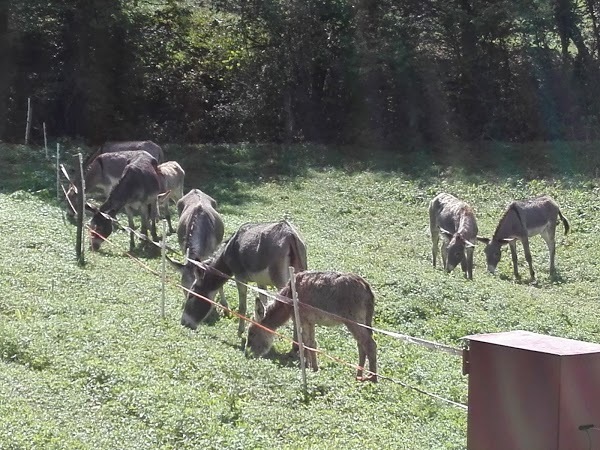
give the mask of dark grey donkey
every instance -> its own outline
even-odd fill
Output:
[[[520,278],[517,264],[516,241],[520,240],[523,246],[526,260],[529,266],[531,280],[536,279],[532,264],[532,258],[529,246],[529,237],[540,234],[548,246],[550,261],[550,274],[555,275],[555,235],[558,217],[560,217],[567,235],[570,228],[567,220],[561,212],[558,204],[548,195],[522,201],[514,201],[508,206],[499,222],[492,238],[477,238],[482,242],[486,243],[485,252],[487,261],[488,271],[494,273],[501,257],[501,247],[507,243],[510,247],[515,278]]]
[[[224,285],[230,275],[236,278],[239,297],[239,312],[243,317],[246,313],[247,286],[241,283],[255,282],[262,290],[269,286],[283,288],[289,279],[289,267],[292,266],[298,272],[306,270],[307,266],[306,248],[297,231],[286,221],[272,223],[249,223],[242,225],[213,258],[204,274],[197,274],[192,290],[196,294],[213,300],[217,291]],[[212,309],[212,305],[190,293],[187,298],[181,320],[181,324],[195,330]],[[267,298],[261,293],[255,305],[255,316],[258,320],[263,316]],[[238,335],[242,335],[245,328],[245,319],[239,318]]]
[[[473,255],[477,238],[478,228],[473,210],[468,204],[447,193],[440,193],[429,204],[430,228],[432,243],[433,264],[435,268],[438,251],[439,234],[443,234],[443,241],[441,247],[441,254],[444,269],[449,273],[460,263],[466,278],[473,279]]]
[[[112,221],[109,217],[115,218],[117,213],[124,209],[127,213],[129,221],[129,227],[133,229],[133,213],[140,211],[142,225],[141,232],[147,236],[149,227],[154,241],[158,241],[155,222],[157,213],[157,198],[160,192],[159,178],[157,161],[153,158],[148,158],[141,156],[129,162],[118,182],[111,191],[108,198],[95,213],[90,224],[91,232],[91,246],[93,250],[98,250],[103,242],[103,237],[107,238],[113,231]],[[130,250],[134,250],[134,233],[130,231]]]
[[[150,160],[154,157],[145,151],[125,151],[99,154],[87,167],[84,175],[86,195],[97,197],[102,201],[106,200],[112,189],[120,180],[127,165],[130,161],[139,157],[144,157]],[[71,185],[67,193],[67,197],[71,205],[75,205],[77,197],[77,190]],[[74,212],[72,208],[68,207],[67,212],[70,216],[74,216]]]
[[[359,355],[358,367],[356,378],[361,381],[377,381],[376,344],[372,336],[372,330],[361,325],[371,327],[374,313],[374,296],[368,282],[358,275],[349,273],[304,271],[295,275],[295,285],[299,302],[299,317],[304,345],[316,349],[315,325],[334,326],[344,324],[357,342]],[[268,307],[264,318],[260,321],[260,325],[251,324],[248,331],[248,348],[255,356],[261,356],[267,353],[273,345],[274,334],[262,327],[274,330],[286,323],[293,315],[293,306],[291,302],[291,288],[289,284],[279,292],[280,296],[287,297],[288,301],[276,301]],[[318,367],[316,352],[306,350],[309,367],[316,371]],[[363,370],[366,358],[369,362],[369,375],[363,377]]]
[[[206,260],[215,252],[222,241],[224,233],[224,226],[220,215],[216,210],[216,201],[211,197],[198,189],[192,189],[177,202],[179,217],[177,232],[179,244],[182,252],[186,255],[189,260],[202,261]],[[182,275],[181,285],[190,291],[196,279],[196,275],[203,276],[194,264],[190,262],[183,264],[170,260]],[[223,293],[221,288],[221,303],[227,307]],[[188,293],[185,289],[184,294],[187,299]]]

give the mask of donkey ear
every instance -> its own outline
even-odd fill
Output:
[[[162,204],[166,201],[168,201],[171,191],[172,190],[166,190],[168,191],[158,194],[157,198],[159,203]]]
[[[504,244],[508,244],[516,240],[516,238],[502,238],[504,239],[500,239],[499,242],[504,245]]]
[[[465,239],[464,241],[465,243],[465,248],[474,248],[475,246],[475,244],[474,244],[469,241]]]
[[[490,243],[490,238],[479,236],[476,237],[478,241],[486,244],[486,245]]]
[[[86,202],[85,206],[85,210],[86,210],[95,214],[95,213],[99,212],[99,208],[98,208],[94,206],[88,202]]]
[[[182,272],[182,271],[185,266],[185,264],[179,262],[173,259],[167,255],[165,255],[166,258],[173,268],[180,272]]]
[[[453,237],[453,233],[452,233],[445,229],[441,227],[439,227],[440,232],[445,236],[450,239]]]

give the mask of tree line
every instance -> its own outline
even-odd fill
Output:
[[[28,96],[32,98],[35,134],[44,120],[51,135],[81,138],[93,144],[109,139],[154,139],[161,142],[311,141],[324,143],[387,145],[401,150],[417,144],[486,139],[513,141],[549,139],[595,139],[600,128],[600,59],[599,1],[593,0],[85,0],[0,0],[0,141],[22,141]]]

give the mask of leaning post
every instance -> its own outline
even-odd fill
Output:
[[[307,390],[306,371],[305,363],[304,350],[302,335],[302,331],[299,314],[299,305],[298,298],[296,290],[294,269],[291,265],[289,269],[291,292],[292,290],[292,297],[294,309],[295,324],[298,342],[299,346],[299,350],[301,369],[303,384],[303,390],[306,394]]]
[[[77,222],[76,253],[78,264],[82,266],[85,262],[84,257],[84,242],[83,223],[85,204],[85,181],[83,171],[83,158],[81,153],[78,153],[77,158],[78,156],[79,172],[80,172],[79,181],[77,181],[77,189],[78,193],[77,198]]]
[[[26,122],[25,141],[25,145],[29,144],[30,133],[31,127],[31,97],[28,97],[27,102],[27,113]]]
[[[46,122],[43,122],[43,128],[44,140],[45,156],[47,160],[48,158],[48,152],[47,141]]]

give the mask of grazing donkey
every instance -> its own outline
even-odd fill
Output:
[[[94,152],[85,159],[84,164],[86,166],[92,162],[97,157],[102,154],[127,151],[145,151],[152,155],[157,160],[160,165],[164,160],[164,153],[161,147],[152,141],[146,140],[144,141],[108,141],[103,144]]]
[[[168,161],[159,165],[158,167],[160,190],[161,194],[159,197],[161,206],[164,208],[164,217],[166,218],[168,225],[170,234],[174,233],[175,231],[172,226],[169,208],[169,202],[172,201],[176,204],[183,196],[183,191],[185,172],[177,162],[173,161]]]
[[[141,157],[151,160],[154,156],[145,151],[136,151],[124,151],[99,154],[87,167],[84,175],[86,194],[94,195],[95,194],[104,201],[108,196],[113,187],[118,183],[128,163],[132,160]],[[70,186],[67,192],[67,197],[71,205],[75,205],[77,197],[77,191],[74,186]],[[72,217],[76,213],[68,206],[67,213]]]
[[[299,314],[303,343],[307,346],[316,349],[315,324],[330,326],[344,324],[357,341],[359,356],[357,380],[377,382],[376,351],[377,347],[372,335],[372,330],[361,325],[371,326],[374,313],[374,296],[370,287],[366,280],[355,274],[347,273],[306,271],[296,274],[295,281],[299,304]],[[289,320],[293,315],[293,306],[291,301],[277,300],[268,307],[264,318],[257,324],[251,324],[248,331],[248,348],[255,356],[261,356],[267,353],[273,345],[274,334],[264,328],[275,330]],[[316,351],[306,350],[308,364],[314,371],[318,370]],[[289,284],[280,291],[280,296],[291,298],[291,288]],[[363,368],[367,357],[369,361],[369,375],[363,378]]]
[[[224,226],[220,215],[216,210],[216,201],[211,197],[198,189],[192,189],[177,202],[179,217],[177,233],[179,243],[182,253],[186,254],[188,259],[199,261],[207,260],[216,250],[222,241],[224,233]],[[196,279],[196,267],[193,263],[187,262],[183,264],[170,260],[180,272],[182,276],[181,284],[184,288],[184,294],[186,298]],[[224,296],[221,287],[221,303],[227,307]]]
[[[432,242],[433,264],[435,268],[438,251],[439,233],[443,235],[443,240],[441,248],[441,253],[444,269],[449,273],[460,263],[465,276],[468,280],[473,278],[473,254],[477,238],[478,228],[473,210],[468,204],[447,193],[440,193],[429,204],[430,228]]]
[[[570,227],[568,222],[561,212],[557,203],[548,195],[522,201],[514,201],[508,206],[499,222],[492,238],[477,238],[486,244],[485,251],[487,262],[488,271],[493,274],[501,258],[501,247],[505,244],[509,245],[511,253],[515,278],[520,278],[517,264],[516,241],[521,240],[526,260],[529,266],[531,280],[536,279],[532,264],[532,258],[529,246],[529,237],[540,234],[547,244],[550,258],[550,274],[555,275],[555,235],[558,217],[560,217],[565,229],[565,236],[568,232]]]
[[[271,285],[281,289],[289,281],[289,266],[293,266],[297,272],[307,269],[306,247],[297,232],[287,221],[273,223],[248,223],[241,226],[210,262],[204,274],[198,271],[192,289],[194,293],[212,300],[217,292],[232,274],[235,277],[239,296],[239,314],[244,317],[246,313],[247,282],[255,281],[262,290]],[[190,293],[187,298],[181,320],[181,324],[195,330],[212,309],[212,305]],[[266,300],[264,294],[259,294],[255,308],[255,317],[262,317]],[[239,318],[238,335],[242,335],[245,328],[245,319]]]
[[[115,217],[118,212],[123,209],[128,213],[129,227],[133,229],[133,213],[139,210],[142,218],[142,233],[147,236],[149,227],[150,227],[153,240],[158,240],[155,222],[156,217],[157,197],[160,192],[159,175],[157,171],[157,161],[153,158],[137,157],[126,166],[121,178],[111,191],[108,198],[94,215],[90,224],[92,232],[91,241],[92,250],[98,250],[103,242],[102,237],[107,238],[112,232],[112,220],[105,216]],[[130,252],[135,248],[133,231],[130,231]]]

